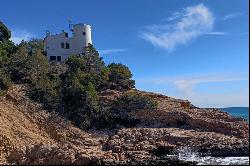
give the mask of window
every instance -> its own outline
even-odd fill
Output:
[[[84,33],[83,31],[83,35],[86,35],[85,31]]]
[[[61,56],[57,56],[57,61],[61,61]]]
[[[68,33],[65,33],[65,37],[68,37]]]
[[[51,61],[55,61],[56,60],[56,56],[50,56],[50,59]]]
[[[69,43],[66,43],[66,49],[69,49],[70,48]]]
[[[64,43],[62,41],[61,46],[61,48],[64,48]]]

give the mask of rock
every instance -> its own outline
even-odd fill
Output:
[[[53,164],[60,165],[64,164],[73,165],[142,165],[177,165],[182,164],[193,165],[198,163],[192,162],[180,161],[177,156],[178,150],[183,147],[188,147],[204,155],[209,155],[218,157],[235,156],[245,156],[249,154],[249,124],[240,118],[234,118],[223,112],[217,109],[202,109],[191,105],[187,106],[182,103],[188,101],[176,99],[159,94],[137,91],[143,95],[147,95],[160,103],[156,111],[143,110],[131,111],[130,116],[140,119],[141,123],[137,127],[131,128],[123,128],[121,127],[111,131],[94,131],[85,132],[75,127],[68,121],[56,114],[44,110],[39,104],[29,100],[25,94],[26,88],[21,86],[14,86],[11,90],[7,92],[7,97],[0,99],[0,164],[19,164],[40,165]],[[111,102],[123,92],[106,90],[100,95],[105,102]],[[167,155],[175,155],[171,157]]]

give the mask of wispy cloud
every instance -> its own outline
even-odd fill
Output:
[[[194,92],[193,91],[194,87],[198,85],[199,84],[210,83],[227,82],[243,81],[247,81],[248,79],[246,75],[238,74],[218,74],[214,74],[212,75],[207,75],[199,76],[183,79],[177,79],[172,82],[178,89],[186,95],[189,96],[193,95]]]
[[[141,37],[147,41],[151,42],[154,46],[156,46],[164,48],[170,51],[174,49],[177,45],[182,44],[186,44],[192,40],[193,40],[202,35],[212,32],[213,27],[214,23],[214,18],[212,13],[207,7],[202,4],[199,4],[199,5],[188,7],[183,10],[184,11],[174,13],[173,16],[168,19],[170,20],[174,20],[173,24],[172,22],[162,25],[154,25],[147,27],[146,26],[146,31],[142,33]]]
[[[214,31],[212,32],[205,33],[205,35],[227,35],[229,33],[223,32]]]
[[[12,35],[11,39],[15,44],[19,44],[22,40],[27,41],[35,37],[35,35],[31,33],[24,30],[13,30],[11,35]]]
[[[237,18],[243,15],[245,13],[241,12],[237,12],[239,13],[233,13],[227,14],[217,20],[220,20],[224,21],[232,19]]]
[[[157,86],[164,85],[162,86],[173,87],[177,90],[173,96],[180,98],[189,100],[194,104],[198,106],[205,107],[212,107],[235,106],[244,106],[249,105],[249,87],[247,81],[249,82],[248,74],[240,73],[214,73],[216,74],[211,74],[191,76],[179,76],[174,78],[170,77],[149,78],[147,79],[138,79],[136,83],[143,84],[148,84]],[[241,87],[237,87],[237,90],[233,91],[231,88],[226,91],[221,91],[221,89],[226,88],[221,86],[229,85],[232,83],[235,85],[240,85],[236,83],[242,81],[246,82],[245,86]],[[216,93],[210,92],[207,88],[201,92],[197,91],[196,88],[199,85],[216,85]],[[163,91],[160,93],[164,93],[167,95],[169,95],[167,91]],[[217,84],[222,83],[224,84]]]
[[[231,73],[216,73],[214,74],[207,74],[201,75],[187,76],[167,77],[163,77],[144,79],[139,79],[138,81],[145,83],[155,84],[157,85],[166,84],[170,84],[174,85],[181,90],[183,90],[183,92],[192,90],[194,86],[199,85],[197,84],[207,83],[224,82],[241,81],[245,81],[249,80],[247,74]]]
[[[178,19],[184,16],[182,15],[183,13],[176,11],[178,12],[174,12],[170,17],[162,19],[162,21],[173,21]]]
[[[127,51],[126,49],[106,49],[102,50],[99,50],[99,52],[101,55],[105,55],[117,53]]]

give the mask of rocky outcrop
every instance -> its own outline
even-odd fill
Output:
[[[237,118],[229,116],[229,113],[223,112],[218,109],[205,109],[194,107],[190,104],[190,108],[187,108],[185,104],[183,108],[183,103],[190,103],[185,100],[180,100],[161,95],[151,93],[141,92],[142,94],[150,96],[157,101],[159,105],[157,111],[142,110],[138,111],[134,111],[132,114],[134,117],[142,120],[146,126],[167,127],[185,127],[189,129],[198,129],[204,131],[210,131],[224,134],[229,135],[233,135],[242,138],[248,138],[249,131],[249,124],[241,118]]]
[[[249,124],[240,118],[235,118],[231,117],[227,114],[216,109],[201,109],[196,107],[184,100],[180,100],[158,94],[138,91],[141,95],[147,95],[159,102],[158,109],[154,111],[142,110],[132,111],[130,115],[135,118],[140,119],[141,123],[134,128],[121,128],[113,130],[91,131],[85,132],[77,128],[68,121],[56,114],[42,109],[40,105],[28,99],[25,94],[27,88],[21,84],[10,89],[5,97],[0,98],[0,164],[54,164],[59,165],[63,164],[90,165],[143,165],[175,165],[182,164],[193,165],[197,163],[193,162],[180,161],[177,155],[180,149],[187,147],[202,155],[208,154],[214,156],[247,156],[249,153]],[[122,94],[122,92],[108,90],[101,93],[101,99],[107,103],[111,102]]]
[[[120,129],[117,134],[111,137],[107,144],[107,149],[117,153],[125,151],[141,151],[150,152],[150,154],[160,155],[161,153],[165,155],[167,154],[170,155],[177,154],[179,148],[186,147],[192,147],[194,151],[202,153],[209,154],[213,156],[247,156],[249,152],[248,141],[247,139],[243,139],[233,136],[229,136],[213,132],[206,132],[176,128],[132,128],[134,129],[128,128],[130,129]],[[221,150],[221,154],[217,153]]]

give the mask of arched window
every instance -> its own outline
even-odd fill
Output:
[[[62,41],[61,46],[61,48],[64,48],[64,43]]]

